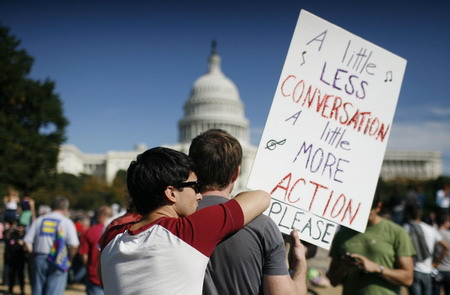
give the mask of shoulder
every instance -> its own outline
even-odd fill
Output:
[[[219,204],[225,203],[229,200],[227,198],[220,196],[213,195],[209,195],[204,197],[203,198],[199,203],[199,207],[198,205],[197,211],[202,209],[205,208]]]
[[[217,204],[207,207],[203,208],[188,216],[181,219],[194,219],[198,216],[209,216],[213,218],[221,218],[222,214],[229,215],[238,216],[242,217],[243,222],[243,213],[241,208],[239,204],[236,200],[232,199],[225,202]]]
[[[268,235],[279,234],[281,237],[281,232],[277,225],[273,220],[273,219],[266,215],[262,214],[257,217],[248,223],[244,228],[252,231],[257,232],[263,235]]]
[[[62,221],[70,224],[75,224],[73,220],[70,218],[66,216],[62,215],[62,218],[60,219],[64,220]]]
[[[36,218],[33,222],[34,225],[37,226],[41,226],[41,225],[44,221],[48,222],[47,221],[53,222],[58,221],[58,219],[54,217],[55,216],[51,213],[46,213],[48,214],[42,215]]]
[[[383,233],[391,237],[390,239],[398,239],[402,238],[409,237],[409,228],[410,228],[408,224],[406,224],[402,226],[392,221],[387,219],[383,219],[383,220],[380,224]]]
[[[432,235],[437,240],[442,240],[442,236],[439,230],[436,228],[424,222],[421,222],[420,224],[424,232],[427,231],[430,236]]]
[[[406,231],[404,227],[390,220],[383,218],[381,222],[380,221],[380,226],[384,228],[384,229],[388,229],[394,231],[399,231],[404,232]],[[406,222],[405,225],[407,225]]]
[[[41,215],[37,217],[33,222],[34,224],[38,224],[48,215]]]
[[[411,239],[410,233],[403,227],[389,220],[385,219],[383,221],[383,226],[382,231],[385,235],[386,239],[392,244],[396,252],[399,257],[407,256],[411,256],[415,254],[414,246]],[[410,225],[405,224],[406,227]]]
[[[428,230],[438,232],[438,230],[434,227],[422,221],[419,223],[422,228]]]
[[[420,227],[424,230],[431,231],[437,231],[436,229],[427,223],[426,223],[422,221],[419,223]]]
[[[52,211],[52,212],[46,214],[39,217],[38,216],[38,220],[51,220],[56,222],[73,223],[73,221],[68,217],[61,213],[56,211]]]
[[[100,238],[98,243],[101,250],[102,249],[103,250],[108,244],[110,242],[118,235],[123,233],[130,228],[133,224],[134,223],[129,223],[125,224],[122,224],[111,227],[104,232]]]
[[[76,232],[76,227],[74,221],[68,217],[67,217],[63,215],[61,215],[60,219],[62,224],[66,227],[70,227],[68,228],[75,230]]]
[[[278,227],[274,221],[273,220],[273,219],[266,215],[262,214],[261,214],[253,220],[246,225],[245,228],[250,228],[255,229],[261,231],[265,231],[276,232],[281,233]]]

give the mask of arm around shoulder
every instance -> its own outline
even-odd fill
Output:
[[[240,193],[234,198],[239,204],[243,212],[244,218],[244,225],[248,224],[248,223],[261,214],[267,209],[270,203],[270,196],[267,192],[260,190],[256,190],[252,191],[248,191]]]

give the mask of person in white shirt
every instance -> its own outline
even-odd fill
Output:
[[[449,214],[450,202],[450,187],[448,184],[444,184],[443,187],[436,192],[436,204],[439,208],[440,209],[439,214]]]
[[[168,148],[156,147],[141,154],[130,165],[127,172],[127,184],[129,193],[138,212],[142,217],[140,221],[114,226],[104,233],[99,242],[101,250],[100,270],[105,294],[152,294],[165,295],[170,294],[197,295],[201,294],[206,267],[210,256],[216,245],[228,235],[238,230],[262,213],[270,204],[270,195],[262,191],[253,191],[243,192],[230,201],[195,212],[199,202],[202,198],[200,191],[201,183],[197,180],[194,163],[186,154]]]
[[[413,283],[409,288],[410,295],[427,295],[432,293],[432,282],[431,275],[433,268],[433,252],[436,246],[438,245],[447,251],[450,250],[450,246],[444,241],[441,235],[437,230],[437,229],[422,221],[422,209],[419,205],[407,206],[407,214],[409,221],[405,223],[404,227],[409,232],[416,250],[416,254],[414,266],[414,279]]]
[[[32,295],[56,295],[63,294],[67,283],[67,268],[52,262],[48,259],[57,238],[68,247],[68,253],[60,253],[67,255],[63,255],[61,261],[65,263],[67,267],[77,252],[79,244],[79,240],[74,223],[67,215],[69,210],[69,202],[67,198],[59,196],[53,200],[51,212],[39,217],[31,224],[30,228],[25,236],[24,241],[28,251],[32,254]],[[66,249],[65,246],[60,249]]]

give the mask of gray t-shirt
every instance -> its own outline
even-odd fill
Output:
[[[440,271],[450,271],[450,252],[447,253],[447,254],[439,264],[438,263],[437,269]],[[450,231],[448,230],[439,230],[439,232],[446,243],[450,245]]]
[[[33,253],[44,254],[49,254],[54,241],[58,232],[60,232],[65,239],[66,244],[70,246],[79,246],[79,241],[75,226],[72,220],[57,212],[51,212],[39,217],[32,223],[24,239],[25,242],[33,245]]]
[[[260,215],[246,226],[220,243],[215,249],[210,259],[205,276],[203,290],[203,294],[212,295],[240,295],[262,294],[262,283],[263,275],[287,275],[288,271],[286,265],[286,254],[282,235],[275,223],[268,216]],[[214,205],[226,202],[228,199],[218,196],[206,196],[199,204],[198,210]]]

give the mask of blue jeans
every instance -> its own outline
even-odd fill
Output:
[[[62,295],[66,287],[67,281],[67,273],[61,270],[47,260],[48,254],[34,254],[32,259],[33,267],[32,282],[33,280],[32,289],[32,295]]]
[[[87,295],[104,295],[104,292],[102,287],[94,284],[88,279],[87,280],[86,287],[86,291]]]
[[[423,273],[415,271],[414,272],[414,279],[413,283],[409,288],[409,294],[412,295],[432,295],[432,279],[430,274],[428,273]]]
[[[440,273],[442,277],[441,281],[437,282],[438,281],[433,280],[433,294],[436,295],[440,295],[441,293],[441,288],[442,286],[445,292],[445,295],[450,295],[450,271],[440,271]]]

